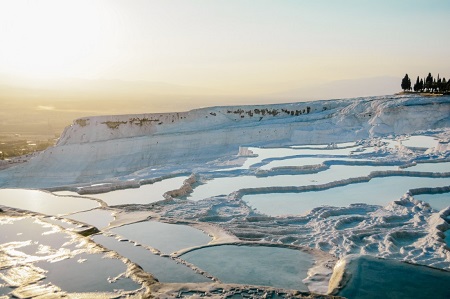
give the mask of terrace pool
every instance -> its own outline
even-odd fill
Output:
[[[306,291],[308,290],[302,280],[307,277],[307,273],[313,264],[313,259],[310,254],[297,250],[278,247],[223,245],[204,248],[189,252],[180,257],[215,276],[225,283],[233,283],[269,286]]]

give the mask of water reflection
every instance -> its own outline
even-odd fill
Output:
[[[210,242],[211,238],[201,231],[186,225],[182,225],[170,224],[152,221],[146,221],[123,226],[112,229],[112,232],[131,240],[150,246],[168,254],[178,250],[195,246],[204,245]]]
[[[316,207],[327,205],[331,206],[344,207],[354,203],[363,203],[384,206],[390,202],[401,198],[409,189],[425,187],[438,187],[450,184],[450,178],[437,178],[415,177],[398,176],[394,177],[376,178],[364,183],[357,183],[325,190],[321,191],[316,191],[296,193],[272,193],[264,194],[244,195],[242,199],[262,213],[273,216],[292,214],[304,214]]]
[[[302,279],[307,278],[307,271],[313,266],[313,260],[310,254],[296,250],[276,247],[223,245],[205,248],[186,253],[181,257],[220,279],[222,281],[226,283],[233,283],[269,286],[307,291],[307,287],[303,284]]]
[[[21,189],[0,189],[0,205],[41,213],[49,215],[61,215],[69,213],[91,209],[100,206],[100,204],[94,200],[72,197],[62,197],[56,196],[51,193],[37,190]]]

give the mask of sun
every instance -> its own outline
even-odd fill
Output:
[[[107,15],[101,6],[102,2],[77,0],[78,1],[38,0],[31,1],[15,0],[0,2],[0,67],[2,71],[35,78],[74,76],[81,73],[95,70],[95,59],[104,48],[107,43],[105,31],[108,23]]]

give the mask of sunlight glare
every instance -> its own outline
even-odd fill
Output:
[[[68,76],[92,72],[91,68],[95,62],[95,58],[104,50],[109,35],[104,33],[107,28],[108,19],[99,2],[82,0],[75,1],[42,0],[32,1],[14,1],[0,2],[0,17],[6,25],[0,28],[0,35],[2,42],[0,49],[0,65],[7,71],[20,75],[38,78]]]

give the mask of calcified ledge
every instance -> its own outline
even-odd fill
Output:
[[[156,183],[167,179],[174,178],[180,176],[186,175],[189,173],[178,173],[176,174],[171,174],[159,177],[148,179],[139,180],[117,181],[109,181],[101,182],[94,184],[84,185],[62,186],[56,187],[44,188],[41,190],[46,190],[51,192],[66,191],[70,191],[75,192],[81,195],[86,194],[96,194],[109,192],[119,190],[135,188],[139,188],[142,186]]]
[[[85,117],[77,120],[63,132],[56,146],[40,153],[28,162],[0,171],[0,187],[43,188],[86,184],[119,178],[125,180],[136,174],[144,176],[162,176],[175,171],[181,172],[203,167],[206,163],[226,157],[231,157],[243,146],[278,146],[322,144],[356,141],[367,138],[406,134],[426,130],[450,127],[450,97],[428,98],[414,95],[377,97],[267,105],[211,107],[184,112],[173,113]]]
[[[376,171],[372,172],[367,176],[339,180],[323,184],[317,185],[295,186],[285,186],[281,187],[279,186],[241,189],[232,193],[231,198],[236,200],[240,199],[245,195],[254,194],[277,193],[292,193],[324,190],[356,183],[367,182],[374,178],[397,176],[423,177],[436,178],[441,178],[450,177],[450,172],[441,173],[427,172],[418,172],[398,170],[390,170],[386,171]]]
[[[308,272],[307,282],[305,282],[309,289],[313,289],[324,288],[322,276],[330,277],[332,273],[332,269],[338,259],[334,256],[321,250],[311,247],[262,241],[251,241],[241,240],[234,236],[229,235],[225,230],[210,223],[203,223],[195,221],[183,220],[184,221],[162,218],[157,219],[157,221],[165,223],[188,225],[197,228],[210,236],[214,239],[207,244],[187,248],[168,254],[163,253],[154,247],[138,243],[132,240],[126,239],[119,234],[108,231],[103,233],[106,236],[131,243],[135,246],[139,245],[153,254],[166,258],[174,260],[176,262],[184,265],[215,283],[222,283],[218,278],[193,264],[183,259],[183,255],[190,252],[206,248],[228,245],[261,247],[271,247],[284,248],[301,251],[310,254],[311,258],[315,263]],[[261,286],[256,287],[266,289],[273,289],[273,287]],[[128,223],[123,225],[145,221],[149,219]],[[208,283],[200,283],[196,286],[207,284]],[[241,284],[239,288],[245,288]]]
[[[450,192],[450,186],[443,186],[441,187],[430,187],[418,188],[410,189],[409,192],[412,196],[424,194],[437,194],[446,193]]]
[[[305,174],[318,173],[330,169],[330,167],[335,165],[358,166],[400,166],[404,164],[399,161],[357,161],[359,160],[352,161],[348,161],[336,160],[330,159],[320,164],[299,166],[288,166],[274,167],[265,171],[260,169],[256,170],[255,175],[261,177],[275,176],[279,175],[292,174]]]
[[[399,161],[372,161],[368,160],[360,161],[356,159],[354,161],[332,160],[339,156],[334,156],[329,160],[327,160],[320,164],[297,166],[290,166],[274,167],[268,170],[256,169],[239,169],[228,171],[225,169],[212,172],[208,171],[207,172],[189,173],[184,172],[180,173],[174,173],[154,178],[137,180],[132,179],[125,181],[109,181],[99,182],[95,184],[52,187],[43,189],[51,192],[66,191],[70,191],[75,192],[81,195],[88,194],[96,194],[132,188],[139,188],[142,186],[185,175],[191,175],[188,179],[184,181],[182,187],[166,192],[163,196],[167,199],[184,196],[192,192],[192,185],[195,183],[202,184],[197,181],[197,175],[201,175],[205,177],[225,177],[247,175],[254,175],[260,177],[264,177],[293,174],[308,174],[317,173],[328,170],[332,166],[337,165],[360,166],[397,166],[401,169],[403,169],[420,164],[433,164],[437,163],[450,162],[450,159],[422,160],[418,161],[414,160],[405,162]],[[317,157],[310,155],[295,155],[281,158],[269,159],[264,160],[258,164],[264,165],[274,160],[285,160],[295,158],[300,158]],[[406,170],[403,172],[414,173]],[[410,176],[416,176],[417,172]],[[349,156],[341,156],[346,158]]]
[[[275,167],[266,170],[262,169],[257,169],[254,175],[263,177],[287,174],[305,174],[316,173],[327,170],[332,166],[336,165],[359,166],[397,166],[401,169],[405,169],[420,164],[435,164],[439,163],[450,162],[450,158],[445,158],[430,160],[415,160],[403,161],[399,160],[395,161],[360,160],[358,158],[346,156],[333,156],[329,159],[319,164],[298,166],[283,166]],[[266,159],[259,163],[257,163],[258,166],[262,166],[274,161],[280,161],[298,158],[308,158],[312,157],[327,158],[330,156],[322,155],[295,155],[293,156],[288,156],[281,158],[274,158]],[[355,159],[353,160],[333,160],[336,158],[344,158]]]

